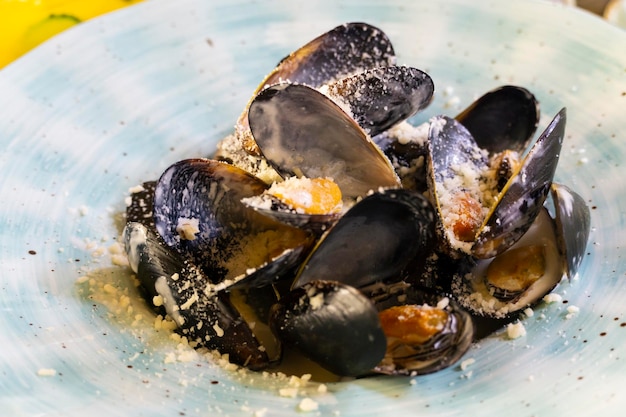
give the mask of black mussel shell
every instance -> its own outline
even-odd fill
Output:
[[[340,376],[357,376],[366,374],[382,360],[386,347],[386,338],[381,328],[376,309],[370,300],[353,287],[333,281],[314,281],[297,288],[281,299],[273,308],[270,315],[270,325],[278,338],[286,346],[293,346],[306,356],[326,369]]]
[[[218,350],[221,354],[228,354],[231,362],[254,369],[263,369],[271,364],[265,348],[260,345],[254,334],[235,308],[231,305],[227,293],[207,293],[205,289],[208,281],[194,265],[166,245],[158,235],[140,223],[130,222],[125,227],[123,236],[131,267],[136,272],[146,296],[147,302],[160,313],[166,313],[176,324],[180,333],[188,338],[190,344]],[[160,300],[155,307],[156,296]]]
[[[561,253],[565,263],[565,268],[568,278],[572,279],[576,274],[584,256],[590,232],[590,212],[588,207],[583,198],[578,194],[565,185],[553,183],[551,188],[555,209],[555,216],[557,235],[557,239]]]
[[[216,161],[203,159],[191,159],[177,162],[164,172],[157,183],[155,192],[154,213],[156,228],[168,246],[191,258],[213,284],[221,284],[224,288],[235,283],[240,286],[246,285],[259,286],[266,285],[286,274],[290,274],[292,267],[298,264],[301,256],[311,243],[311,236],[303,231],[280,223],[259,214],[242,203],[241,199],[262,193],[267,187],[261,180],[236,167]]]
[[[480,148],[488,150],[490,154],[510,150],[518,152],[523,152],[531,141],[538,125],[540,116],[539,103],[532,93],[524,88],[511,85],[505,85],[488,92],[476,100],[467,108],[457,115],[456,119],[469,130]]]
[[[139,222],[149,228],[154,229],[154,220],[153,216],[154,200],[154,191],[156,187],[156,181],[148,181],[141,184],[141,186],[131,192],[130,199],[130,203],[126,209],[126,218],[127,222]]]
[[[376,281],[398,280],[412,272],[407,270],[408,266],[414,265],[418,258],[430,256],[434,240],[434,211],[431,205],[423,195],[409,190],[399,189],[389,189],[366,196],[346,212],[339,220],[320,240],[301,267],[293,286],[297,287],[316,280],[328,280],[339,281],[358,288]]]
[[[324,91],[330,97],[342,105],[345,103],[349,109],[349,113],[364,130],[372,137],[377,135],[418,112],[430,104],[434,91],[434,83],[428,74],[416,68],[397,66],[391,66],[372,69],[329,83]]]
[[[407,122],[402,122],[395,127],[372,137],[372,139],[388,158],[396,171],[401,181],[403,188],[414,190],[422,193],[427,192],[427,160],[428,152],[427,148],[428,138],[429,123],[424,123],[417,126],[414,126]]]
[[[341,217],[341,213],[336,213],[316,214],[299,212],[288,205],[276,197],[269,195],[265,195],[262,197],[258,197],[250,199],[244,199],[242,202],[261,214],[272,218],[282,223],[311,232],[316,236],[320,235],[329,228]],[[267,204],[268,200],[271,203]]]
[[[472,318],[468,313],[450,297],[445,294],[436,292],[430,289],[413,286],[402,282],[385,287],[373,288],[372,292],[365,291],[374,302],[379,312],[398,306],[417,306],[421,308],[436,308],[445,311],[447,318],[441,329],[429,339],[421,343],[411,342],[388,338],[388,347],[385,357],[381,363],[376,366],[375,371],[386,374],[419,375],[431,373],[454,365],[468,350],[474,338],[474,328]]]
[[[249,123],[252,134],[262,154],[274,169],[285,178],[293,176],[313,178],[324,177],[332,178],[338,185],[345,200],[352,200],[365,195],[371,190],[381,187],[398,187],[400,183],[390,162],[371,140],[358,124],[325,95],[307,86],[292,84],[282,84],[269,87],[260,92],[249,106]]]
[[[394,51],[389,39],[383,31],[366,23],[353,22],[341,25],[319,36],[285,57],[259,85],[255,91],[252,98],[268,86],[285,82],[308,85],[313,88],[317,88],[333,80],[349,76],[368,69],[393,65],[396,60]],[[259,150],[250,135],[248,120],[249,102],[237,121],[236,130],[242,138],[246,152],[258,156]]]
[[[472,254],[477,257],[484,258],[492,257],[510,247],[525,234],[542,208],[549,193],[558,163],[565,131],[566,119],[566,112],[563,108],[539,137],[523,161],[520,169],[508,182],[498,196],[498,201],[487,216],[472,248]]]
[[[286,81],[308,85],[315,88],[335,79],[340,78],[371,68],[391,65],[395,64],[395,54],[390,40],[382,30],[365,23],[354,22],[338,26],[314,39],[284,58],[262,83],[258,91],[270,85]]]

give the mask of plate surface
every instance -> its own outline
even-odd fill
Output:
[[[99,18],[63,33],[0,72],[0,193],[0,378],[0,408],[6,416],[219,415],[279,416],[300,414],[299,404],[308,396],[319,406],[313,415],[376,416],[391,408],[395,415],[491,415],[495,416],[622,415],[626,402],[622,386],[626,372],[626,262],[623,255],[626,196],[624,161],[626,157],[626,33],[589,14],[552,3],[520,1],[495,2],[370,0],[317,2],[220,0],[152,1]],[[528,87],[541,101],[543,127],[564,106],[568,111],[567,135],[556,178],[584,196],[592,209],[592,231],[587,255],[576,279],[555,289],[564,302],[540,305],[524,322],[528,335],[512,341],[497,333],[471,349],[466,357],[476,361],[464,369],[456,366],[433,375],[416,378],[378,378],[330,384],[324,394],[313,385],[279,394],[290,383],[243,372],[233,372],[184,348],[153,327],[154,318],[141,303],[125,269],[115,266],[115,244],[129,187],[155,177],[177,159],[211,153],[217,140],[230,132],[235,120],[259,81],[285,55],[322,32],[347,21],[366,21],[383,29],[392,40],[400,63],[426,70],[436,82],[437,95],[431,106],[413,119],[417,124],[438,113],[453,115],[479,95],[499,85],[512,83]],[[567,306],[578,306],[580,312],[568,316]]]

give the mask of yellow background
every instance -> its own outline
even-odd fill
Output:
[[[0,69],[50,37],[78,23],[107,12],[137,3],[142,0],[0,0]]]

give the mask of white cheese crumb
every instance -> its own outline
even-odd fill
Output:
[[[444,297],[437,302],[437,306],[435,306],[439,309],[445,309],[449,304],[449,299],[446,297]]]
[[[213,326],[213,328],[216,334],[216,336],[221,337],[224,335],[224,330],[220,327],[218,323],[215,323]]]
[[[279,390],[279,394],[281,397],[285,397],[294,398],[296,397],[298,393],[298,389],[296,388],[280,388]]]
[[[549,293],[543,297],[543,301],[547,303],[551,303],[563,301],[561,295],[554,293]]]
[[[154,306],[158,307],[163,305],[163,297],[160,295],[156,295],[158,296],[154,296],[152,300]]]
[[[88,214],[89,210],[87,206],[81,205],[78,210],[80,216],[86,216]]]
[[[460,365],[460,369],[463,371],[464,371],[471,365],[475,363],[475,359],[473,358],[469,358],[467,359],[462,361]]]
[[[37,375],[46,377],[55,376],[56,374],[56,370],[52,368],[41,368],[37,371]]]
[[[523,310],[523,313],[528,317],[533,317],[534,315],[534,310],[531,308],[527,308]]]
[[[312,297],[310,297],[310,305],[313,310],[319,309],[319,308],[323,306],[324,302],[324,293],[320,293]]]
[[[518,322],[514,323],[510,323],[508,324],[506,329],[507,333],[507,337],[510,339],[516,339],[520,337],[522,337],[526,335],[526,330],[524,326],[521,322]]]
[[[200,231],[199,226],[199,220],[194,218],[188,218],[180,217],[177,222],[176,231],[179,235],[181,239],[188,240],[195,240],[196,236]]]
[[[300,402],[298,406],[298,410],[306,412],[313,411],[318,409],[318,403],[310,398],[303,398],[301,402]]]
[[[569,320],[570,319],[580,311],[580,310],[577,306],[571,305],[572,306],[568,306],[567,311],[565,318]]]
[[[128,190],[128,191],[131,195],[132,194],[140,192],[145,191],[145,188],[141,185],[137,185],[133,187],[130,187]]]

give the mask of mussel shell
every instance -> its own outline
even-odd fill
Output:
[[[382,30],[365,23],[353,22],[341,25],[319,36],[284,58],[266,78],[257,91],[261,91],[264,87],[281,82],[301,83],[316,88],[332,80],[348,76],[366,69],[391,65],[395,63],[395,54],[390,40]]]
[[[427,184],[427,158],[428,152],[427,148],[429,124],[428,122],[415,126],[405,121],[377,135],[372,137],[372,139],[388,158],[396,171],[402,183],[402,187],[424,193],[428,191]]]
[[[555,217],[557,232],[557,241],[559,244],[559,248],[565,263],[565,268],[568,278],[571,279],[576,275],[584,257],[590,232],[590,212],[588,207],[583,198],[578,194],[565,185],[553,183],[551,188],[555,209]]]
[[[488,161],[486,152],[480,150],[471,134],[464,126],[454,119],[447,116],[434,116],[430,121],[427,149],[427,175],[428,191],[437,213],[437,232],[440,239],[441,251],[452,254],[464,252],[469,253],[472,243],[458,239],[451,227],[447,224],[445,212],[446,205],[457,204],[457,201],[447,201],[454,193],[466,191],[462,188],[447,190],[449,181],[460,186],[470,182],[471,187],[476,187],[475,183],[482,172],[488,170]],[[468,176],[473,174],[474,178]]]
[[[259,93],[249,107],[249,122],[252,134],[264,157],[284,178],[294,176],[304,176],[309,178],[326,177],[332,178],[338,185],[345,200],[352,200],[365,195],[371,190],[381,187],[398,187],[400,182],[388,159],[384,155],[373,143],[359,125],[328,97],[307,86],[291,84],[282,84],[269,87]]]
[[[480,148],[488,150],[490,154],[501,152],[505,150],[512,150],[520,153],[526,150],[537,128],[540,116],[539,103],[532,93],[525,88],[512,85],[504,85],[488,92],[476,100],[467,108],[457,115],[456,119],[469,130]]]
[[[303,231],[283,224],[259,214],[242,203],[243,198],[261,194],[268,186],[257,178],[238,168],[217,161],[202,159],[190,159],[177,162],[168,168],[159,179],[155,192],[154,212],[156,228],[167,244],[182,254],[189,255],[213,284],[221,284],[224,288],[230,284],[259,286],[266,285],[292,271],[290,267],[299,263],[300,256],[311,243],[311,236]],[[198,231],[192,239],[182,238],[177,229],[180,219],[196,219]],[[262,237],[269,233],[268,242],[255,243],[254,239]],[[263,259],[257,264],[250,264],[253,252],[255,259]],[[241,258],[241,262],[232,261]]]
[[[287,346],[293,346],[306,356],[326,369],[340,376],[359,376],[368,372],[378,364],[383,357],[386,349],[386,339],[381,327],[376,309],[370,300],[353,287],[333,281],[313,281],[293,290],[274,306],[270,314],[270,325],[278,338]]]
[[[430,104],[434,91],[434,83],[430,76],[424,72],[415,68],[399,66],[391,66],[372,69],[329,83],[323,91],[341,104],[345,103],[349,107],[349,112],[359,125],[372,137],[377,135],[418,112]]]
[[[126,218],[127,222],[138,222],[153,230],[155,226],[154,223],[153,213],[154,203],[154,191],[156,187],[156,181],[149,181],[142,183],[140,188],[131,192],[130,199],[130,203],[126,209]]]
[[[566,110],[562,109],[555,117],[537,140],[522,162],[521,168],[508,182],[498,196],[498,201],[487,216],[472,248],[472,254],[479,258],[486,258],[495,256],[510,247],[525,234],[542,208],[549,193],[558,163],[565,131],[566,119]]]
[[[282,59],[279,63],[265,78],[258,86],[249,102],[237,121],[236,128],[237,134],[242,137],[243,142],[246,152],[252,155],[259,156],[259,150],[251,137],[248,122],[248,112],[251,101],[257,94],[270,85],[285,82],[309,85],[313,88],[317,88],[333,80],[349,76],[367,69],[393,65],[396,60],[395,54],[390,40],[384,32],[368,23],[352,22],[338,26],[314,39]]]
[[[494,297],[493,292],[489,290],[485,278],[486,270],[492,259],[476,260],[466,259],[468,263],[460,267],[453,279],[451,290],[456,300],[466,309],[479,316],[501,319],[509,317],[522,310],[535,304],[556,287],[563,277],[564,270],[560,252],[558,247],[554,221],[546,209],[542,209],[525,235],[509,249],[533,245],[540,245],[544,247],[546,264],[544,275],[530,286],[523,294],[519,295],[512,301],[503,301]]]
[[[460,166],[471,166],[476,171],[482,171],[486,169],[488,163],[487,156],[480,151],[472,135],[462,124],[447,116],[436,116],[430,119],[430,127],[428,135],[428,163],[431,174],[429,187],[436,192],[437,188],[434,184],[441,183],[446,179],[456,176],[456,172],[452,168]],[[434,197],[439,200],[436,193]]]
[[[465,354],[471,345],[474,335],[474,327],[471,315],[466,311],[449,296],[429,289],[414,286],[403,282],[399,282],[393,285],[376,289],[368,295],[374,302],[379,312],[391,307],[405,305],[426,305],[441,308],[448,313],[448,319],[442,330],[423,344],[414,344],[408,349],[404,346],[397,350],[388,351],[384,362],[376,366],[375,371],[384,374],[421,375],[435,372],[453,365]],[[407,356],[395,356],[394,353],[405,352],[412,349],[412,354]]]
[[[244,199],[243,202],[256,211],[261,214],[272,218],[282,223],[308,231],[318,236],[328,229],[341,217],[341,213],[331,213],[321,214],[303,213],[292,208],[274,196],[268,195],[264,195],[262,204],[256,204],[253,199]],[[269,199],[270,205],[266,204]]]
[[[292,287],[298,287],[317,280],[328,280],[339,281],[358,288],[376,281],[398,280],[410,273],[407,269],[421,258],[430,255],[434,240],[434,211],[431,205],[423,195],[409,190],[399,189],[389,189],[369,195],[356,204],[342,216],[339,220],[319,241],[302,265]]]
[[[155,308],[158,313],[166,314],[174,320],[180,333],[188,338],[190,343],[218,350],[223,354],[228,354],[230,359],[234,363],[247,366],[252,369],[262,369],[268,366],[271,361],[249,327],[229,301],[227,293],[208,294],[204,291],[207,281],[202,272],[186,259],[166,245],[156,233],[137,222],[130,222],[125,227],[123,237],[131,267],[138,277],[148,304],[154,307],[154,297],[161,297],[162,305]]]

